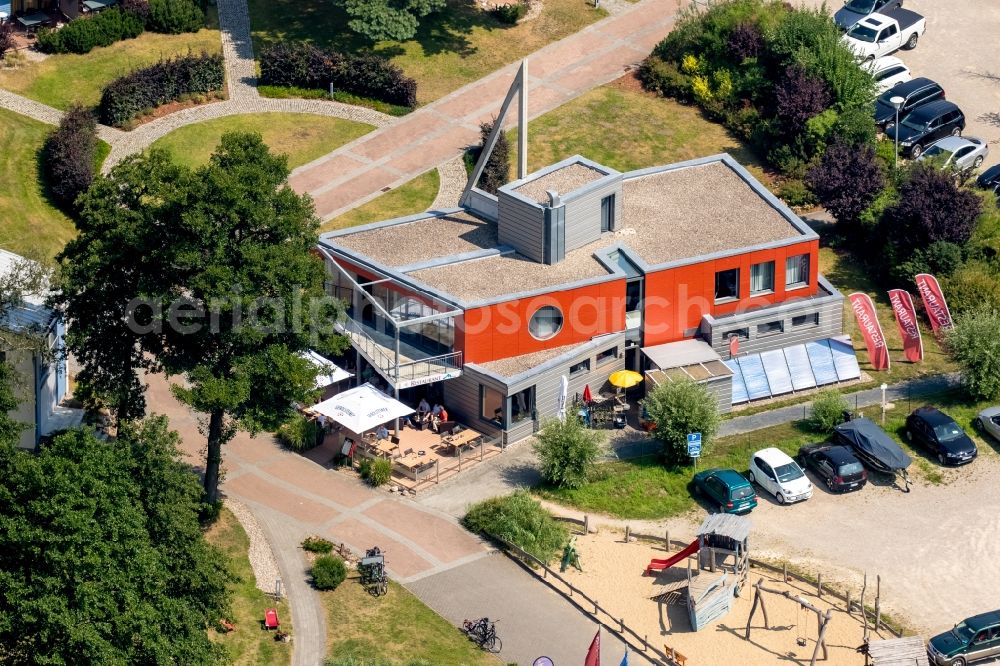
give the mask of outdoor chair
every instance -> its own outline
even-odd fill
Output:
[[[403,456],[407,456],[413,453],[415,451],[411,448],[407,448],[403,453]]]
[[[400,438],[394,435],[390,437],[390,442],[397,447],[399,446],[400,442]]]

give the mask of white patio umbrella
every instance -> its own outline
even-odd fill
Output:
[[[355,433],[362,433],[388,421],[414,413],[414,409],[384,394],[370,384],[366,384],[339,394],[314,406],[312,410],[333,419]]]
[[[316,378],[315,388],[320,389],[342,381],[352,376],[350,373],[334,364],[313,350],[308,350],[300,353],[299,356],[308,360],[320,370]]]
[[[563,375],[561,379],[561,385],[558,404],[558,409],[557,416],[561,422],[565,422],[568,393],[568,376]]]

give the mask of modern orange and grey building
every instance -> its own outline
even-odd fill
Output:
[[[858,366],[849,345],[842,341],[843,296],[818,273],[818,235],[728,154],[624,173],[575,155],[501,187],[496,196],[474,189],[462,208],[427,213],[324,234],[317,249],[327,260],[330,292],[348,302],[347,332],[360,360],[398,391],[433,391],[455,417],[512,442],[532,433],[541,421],[556,414],[565,376],[569,395],[601,390],[611,372],[625,368],[644,372],[653,383],[688,377],[709,385],[726,411],[735,403],[823,384],[821,375],[843,368],[842,379]],[[738,354],[732,359],[730,339],[738,338]]]

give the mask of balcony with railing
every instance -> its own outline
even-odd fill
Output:
[[[438,354],[431,354],[351,318],[347,318],[338,323],[339,332],[349,337],[354,347],[379,373],[391,386],[402,389],[457,377],[462,373],[462,355],[461,351]]]

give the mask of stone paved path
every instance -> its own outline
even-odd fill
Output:
[[[329,219],[378,196],[386,187],[396,187],[453,157],[478,140],[478,124],[496,115],[519,64],[513,63],[393,122],[390,126],[362,137],[294,171],[290,181],[295,190],[313,195],[319,217]],[[529,117],[536,117],[594,88],[617,78],[648,55],[652,47],[669,32],[679,5],[677,0],[645,0],[538,51],[529,57]],[[516,112],[508,116],[516,121]]]

